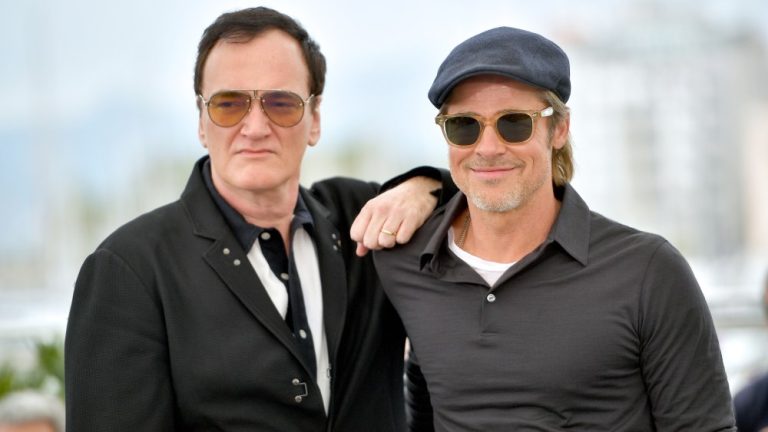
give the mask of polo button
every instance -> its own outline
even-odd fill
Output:
[[[301,329],[299,330],[299,334],[302,339],[306,339],[307,338],[307,334],[305,330]]]
[[[491,293],[492,294],[488,294],[486,298],[488,302],[492,303],[495,302],[496,298],[496,296],[495,295]]]
[[[295,398],[294,398],[296,403],[301,403],[303,399],[303,397],[301,396],[295,396]]]
[[[224,248],[222,252],[223,252],[224,255],[229,255],[230,253],[230,249],[228,248]]]
[[[336,251],[340,250],[339,249],[337,245],[333,245],[333,249]]]
[[[337,236],[334,232],[332,235],[332,239],[335,239],[333,240],[337,239]]]
[[[300,384],[300,380],[298,378],[294,378],[292,381],[292,383],[295,387],[296,386]]]
[[[265,231],[266,232],[262,232],[260,236],[262,240],[269,240],[271,238],[271,234],[270,233]]]
[[[235,266],[239,266],[241,263],[242,262],[238,259],[235,259],[233,262],[233,263]]]
[[[285,281],[289,280],[289,274],[283,272],[283,273],[280,274],[280,278]]]

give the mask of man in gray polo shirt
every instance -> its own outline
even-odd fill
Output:
[[[411,430],[462,431],[735,431],[731,400],[716,333],[703,295],[684,257],[663,238],[624,226],[591,211],[569,183],[573,173],[567,103],[570,93],[568,56],[553,42],[537,34],[511,28],[496,28],[472,37],[455,48],[439,68],[428,98],[441,111],[436,119],[448,143],[451,175],[462,192],[435,213],[408,244],[374,254],[386,293],[403,319],[412,347],[408,368]]]

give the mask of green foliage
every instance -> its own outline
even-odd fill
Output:
[[[20,368],[7,364],[0,365],[0,399],[7,394],[16,391],[27,389],[35,389],[50,394],[54,394],[63,399],[64,395],[64,365],[63,342],[60,337],[53,340],[33,342],[36,360],[35,364],[31,367]]]

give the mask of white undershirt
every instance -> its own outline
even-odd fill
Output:
[[[487,282],[489,286],[493,287],[497,280],[502,276],[505,271],[515,264],[515,262],[507,263],[501,263],[485,260],[469,253],[460,248],[455,242],[453,227],[448,230],[448,245],[450,250],[460,259],[469,265],[473,269]]]
[[[303,295],[308,323],[312,335],[315,352],[317,367],[316,375],[317,383],[321,393],[326,413],[328,412],[330,397],[330,383],[329,358],[323,316],[322,289],[317,254],[314,243],[309,234],[300,226],[293,234],[293,253]],[[252,265],[270,297],[281,316],[285,318],[288,307],[288,294],[284,283],[278,279],[271,269],[261,250],[260,243],[256,242],[247,255]]]

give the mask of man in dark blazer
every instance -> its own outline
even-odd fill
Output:
[[[396,314],[384,296],[370,256],[358,258],[348,230],[362,206],[379,192],[376,184],[340,178],[321,181],[307,190],[299,185],[300,166],[306,146],[316,145],[320,134],[319,108],[325,73],[324,57],[304,29],[291,18],[264,7],[223,14],[205,32],[199,46],[194,82],[200,108],[199,137],[209,154],[198,161],[179,200],[139,217],[115,231],[86,260],[77,279],[66,337],[66,380],[67,430],[77,432],[104,431],[401,431],[404,427],[402,374],[404,331]],[[415,176],[376,201],[392,212],[370,219],[367,230],[379,237],[382,247],[406,240],[437,202],[429,192],[440,184],[435,180]],[[410,217],[398,211],[407,202]]]

